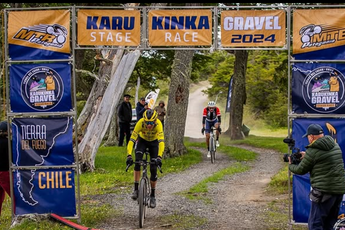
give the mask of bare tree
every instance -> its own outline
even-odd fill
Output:
[[[167,114],[165,124],[165,141],[166,145],[165,150],[165,157],[174,157],[182,155],[187,152],[186,148],[183,142],[187,112],[188,105],[189,91],[189,84],[192,67],[192,62],[194,54],[194,50],[189,50],[187,51],[176,51],[172,68],[171,79],[169,90],[169,96],[168,101]]]
[[[131,75],[137,61],[140,56],[140,52],[141,51],[137,50],[124,54],[115,73],[110,76],[110,82],[101,98],[96,98],[97,102],[96,104],[98,108],[93,115],[93,119],[88,126],[84,136],[81,142],[78,146],[78,150],[80,159],[81,169],[83,171],[90,170],[88,171],[93,171],[95,167],[94,163],[97,151],[110,123],[112,118],[115,111],[116,106],[122,95],[127,83],[129,78]],[[110,57],[114,57],[114,55],[109,55]],[[113,50],[108,53],[112,54]],[[112,66],[110,63],[108,67]]]

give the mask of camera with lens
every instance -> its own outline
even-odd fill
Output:
[[[284,154],[283,158],[284,162],[289,162],[288,156],[289,158],[290,156],[291,162],[292,164],[296,164],[296,165],[300,163],[302,155],[300,152],[300,149],[295,147],[295,140],[291,138],[286,138],[282,141],[287,144],[292,152],[291,154]]]

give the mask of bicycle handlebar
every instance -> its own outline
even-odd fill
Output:
[[[128,164],[126,167],[125,171],[127,172],[129,168],[130,167],[132,167],[130,166],[134,164]],[[162,168],[158,165],[157,165],[160,172],[163,173]],[[156,162],[154,161],[152,161],[147,163],[151,164],[156,164]]]

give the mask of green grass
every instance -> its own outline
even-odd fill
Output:
[[[92,228],[96,228],[109,217],[120,213],[120,210],[114,210],[111,206],[98,203],[92,199],[92,195],[103,194],[116,193],[124,189],[131,190],[133,183],[133,166],[126,173],[125,169],[126,151],[124,147],[100,147],[95,162],[96,170],[92,173],[85,173],[80,175],[81,213],[81,225]],[[214,174],[210,177],[197,184],[184,194],[189,198],[194,199],[202,196],[208,191],[208,186],[221,180],[226,176],[243,171],[247,169],[243,162],[254,160],[256,157],[256,153],[226,145],[237,144],[247,144],[264,148],[271,148],[280,151],[282,154],[288,150],[287,146],[280,137],[263,137],[251,135],[247,138],[239,141],[231,141],[225,135],[220,138],[221,145],[219,150],[238,162],[233,165]],[[187,137],[184,142],[189,152],[182,156],[163,160],[163,173],[158,176],[162,177],[166,174],[183,171],[192,165],[202,161],[202,154],[198,151],[191,149],[191,147],[207,148],[205,142],[195,143],[191,143]],[[21,224],[11,229],[17,230],[24,229],[29,230],[44,229],[57,230],[70,228],[51,219],[46,218],[38,221],[27,219]],[[173,215],[164,217],[169,219],[175,229],[187,229],[189,225],[195,224],[194,226],[202,224],[205,220],[190,216],[181,217]],[[284,170],[273,177],[270,186],[273,193],[282,193],[287,191],[287,166]],[[10,200],[7,195],[3,208],[1,219],[1,228],[6,229],[10,228],[12,218],[10,211]],[[72,219],[71,221],[77,222],[77,220]]]
[[[192,187],[187,191],[180,193],[180,194],[185,196],[191,200],[198,199],[204,200],[205,203],[209,203],[212,201],[207,197],[208,187],[209,185],[213,183],[217,183],[218,182],[226,176],[230,176],[236,173],[245,172],[248,168],[248,166],[242,165],[242,164],[238,162],[233,165],[225,169],[219,171],[215,173],[211,176],[203,180],[196,185]]]

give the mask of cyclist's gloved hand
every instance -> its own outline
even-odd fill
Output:
[[[203,127],[201,131],[202,135],[204,135],[205,128]]]
[[[162,166],[162,159],[159,155],[156,159],[156,165],[160,167]]]
[[[132,165],[133,164],[133,160],[131,155],[128,155],[126,161],[126,165]]]

